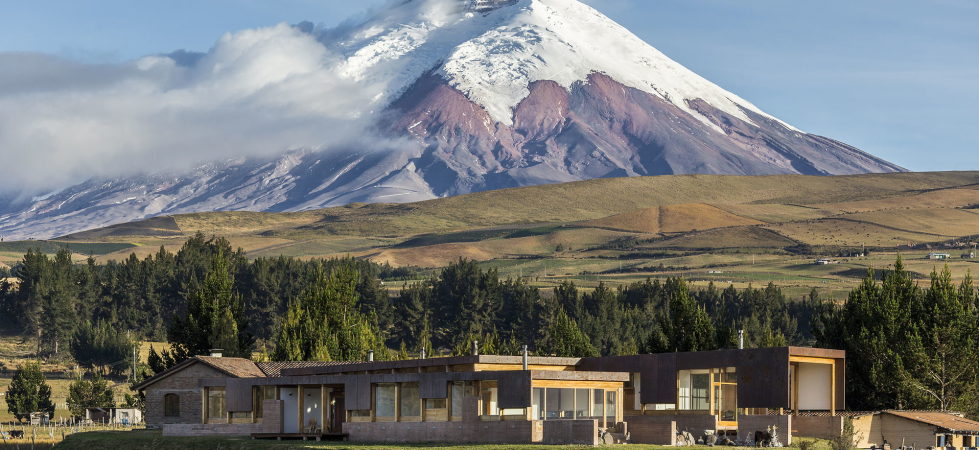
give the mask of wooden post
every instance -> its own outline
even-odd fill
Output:
[[[326,425],[329,418],[329,409],[328,405],[329,395],[327,389],[325,385],[320,385],[320,425],[321,435],[327,431],[327,427]]]
[[[830,389],[831,401],[830,403],[831,407],[831,415],[834,416],[836,415],[836,360],[834,359],[831,365],[831,391]]]
[[[297,422],[300,434],[304,434],[305,430],[304,415],[304,389],[302,385],[298,385],[297,388],[298,401],[297,404],[298,408],[297,415]]]

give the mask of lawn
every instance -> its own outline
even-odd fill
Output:
[[[253,440],[248,438],[230,437],[163,437],[159,431],[138,430],[134,431],[105,431],[78,433],[68,436],[56,449],[122,448],[129,449],[151,449],[155,450],[168,449],[289,449],[293,448],[332,449],[392,449],[415,448],[440,448],[450,450],[497,450],[552,449],[557,450],[594,448],[587,446],[502,445],[452,445],[430,444],[382,444],[334,442]],[[666,449],[672,447],[631,444],[616,447],[639,450]],[[686,447],[694,450],[705,449],[708,447]]]
[[[391,449],[414,448],[438,448],[450,450],[508,450],[553,449],[557,450],[595,448],[587,446],[501,445],[453,445],[431,444],[380,444],[336,442],[290,441],[256,440],[234,437],[163,437],[159,431],[138,430],[134,431],[102,431],[79,433],[68,436],[63,442],[55,447],[59,449],[89,449],[93,448],[150,449],[156,450],[171,449],[288,449],[292,448],[333,449]],[[674,447],[635,444],[611,447],[640,450],[663,450]],[[821,450],[828,448],[825,441],[816,441],[816,449]],[[693,450],[703,450],[709,447],[684,447]]]

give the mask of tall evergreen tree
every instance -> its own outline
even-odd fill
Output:
[[[51,398],[51,388],[46,382],[38,362],[28,362],[18,366],[5,395],[8,411],[20,422],[29,418],[31,413],[38,412],[47,413],[49,418],[53,417],[55,408]]]
[[[580,357],[597,356],[598,352],[592,345],[588,337],[568,315],[563,309],[559,307],[542,330],[540,340],[536,350],[536,354],[548,356]]]
[[[247,331],[247,322],[242,310],[241,298],[234,289],[234,277],[231,271],[230,258],[219,251],[212,261],[212,265],[200,286],[189,295],[186,314],[176,320],[170,330],[170,340],[181,354],[194,355],[206,354],[210,349],[221,348],[227,356],[250,357],[254,342],[253,338]]]
[[[971,296],[971,277],[957,287],[952,281],[950,270],[946,264],[942,272],[932,272],[930,288],[921,296],[917,297],[915,331],[906,348],[908,354],[905,359],[916,369],[905,373],[912,387],[925,394],[934,406],[943,411],[951,410],[953,406],[961,404],[961,400],[975,384],[976,377],[979,370],[979,330],[977,326],[975,304]]]

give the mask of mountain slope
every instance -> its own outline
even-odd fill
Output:
[[[25,202],[0,203],[0,234],[9,238],[48,237],[157,215],[216,210],[298,211],[357,202],[406,202],[494,189],[608,177],[672,174],[795,174],[824,175],[903,171],[899,167],[834,140],[801,132],[680,65],[597,11],[575,0],[402,0],[358,22],[327,30],[307,30],[327,49],[343,56],[335,71],[346,79],[372,89],[377,93],[367,100],[372,133],[359,144],[291,152],[275,158],[260,158],[210,163],[188,173],[142,175],[111,180],[94,180]],[[398,151],[372,149],[375,138],[397,143]],[[324,108],[336,108],[327,97],[309,99]]]

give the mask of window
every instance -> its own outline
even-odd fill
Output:
[[[710,375],[709,370],[699,370],[695,371],[679,371],[679,409],[684,410],[700,410],[707,411],[709,407]]]
[[[451,420],[456,421],[462,420],[464,407],[464,399],[467,389],[465,382],[453,382],[450,388],[451,406],[450,410],[451,416]]]
[[[421,406],[419,387],[419,383],[402,383],[400,387],[400,416],[402,419],[407,418],[412,418],[420,420],[421,414],[420,410]]]
[[[226,405],[225,388],[221,387],[212,387],[207,389],[207,401],[208,421],[218,423],[223,421],[226,422],[228,417]]]
[[[543,408],[545,402],[544,400],[545,392],[545,388],[533,388],[532,393],[532,417],[536,420],[542,420],[545,418]]]
[[[396,384],[377,384],[375,390],[375,417],[378,419],[392,419],[396,419],[395,412],[397,388]]]
[[[500,414],[498,406],[498,392],[497,383],[494,381],[484,381],[480,383],[480,393],[481,407],[480,414],[485,417],[498,416]]]
[[[591,417],[594,418],[601,418],[605,416],[604,399],[604,389],[594,389],[593,392],[592,412]]]
[[[253,387],[252,397],[253,401],[253,408],[254,416],[257,420],[263,418],[263,408],[264,392],[266,389],[260,386],[256,387]]]
[[[449,417],[448,416],[447,399],[424,399],[425,413],[425,421],[448,421]]]
[[[606,402],[605,414],[607,418],[610,422],[614,423],[617,409],[618,392],[614,390],[605,390]]]
[[[180,417],[180,400],[178,395],[173,393],[164,395],[164,417]]]
[[[571,388],[547,388],[545,394],[545,419],[573,419],[575,412],[575,389]],[[585,391],[587,396],[587,389]]]

